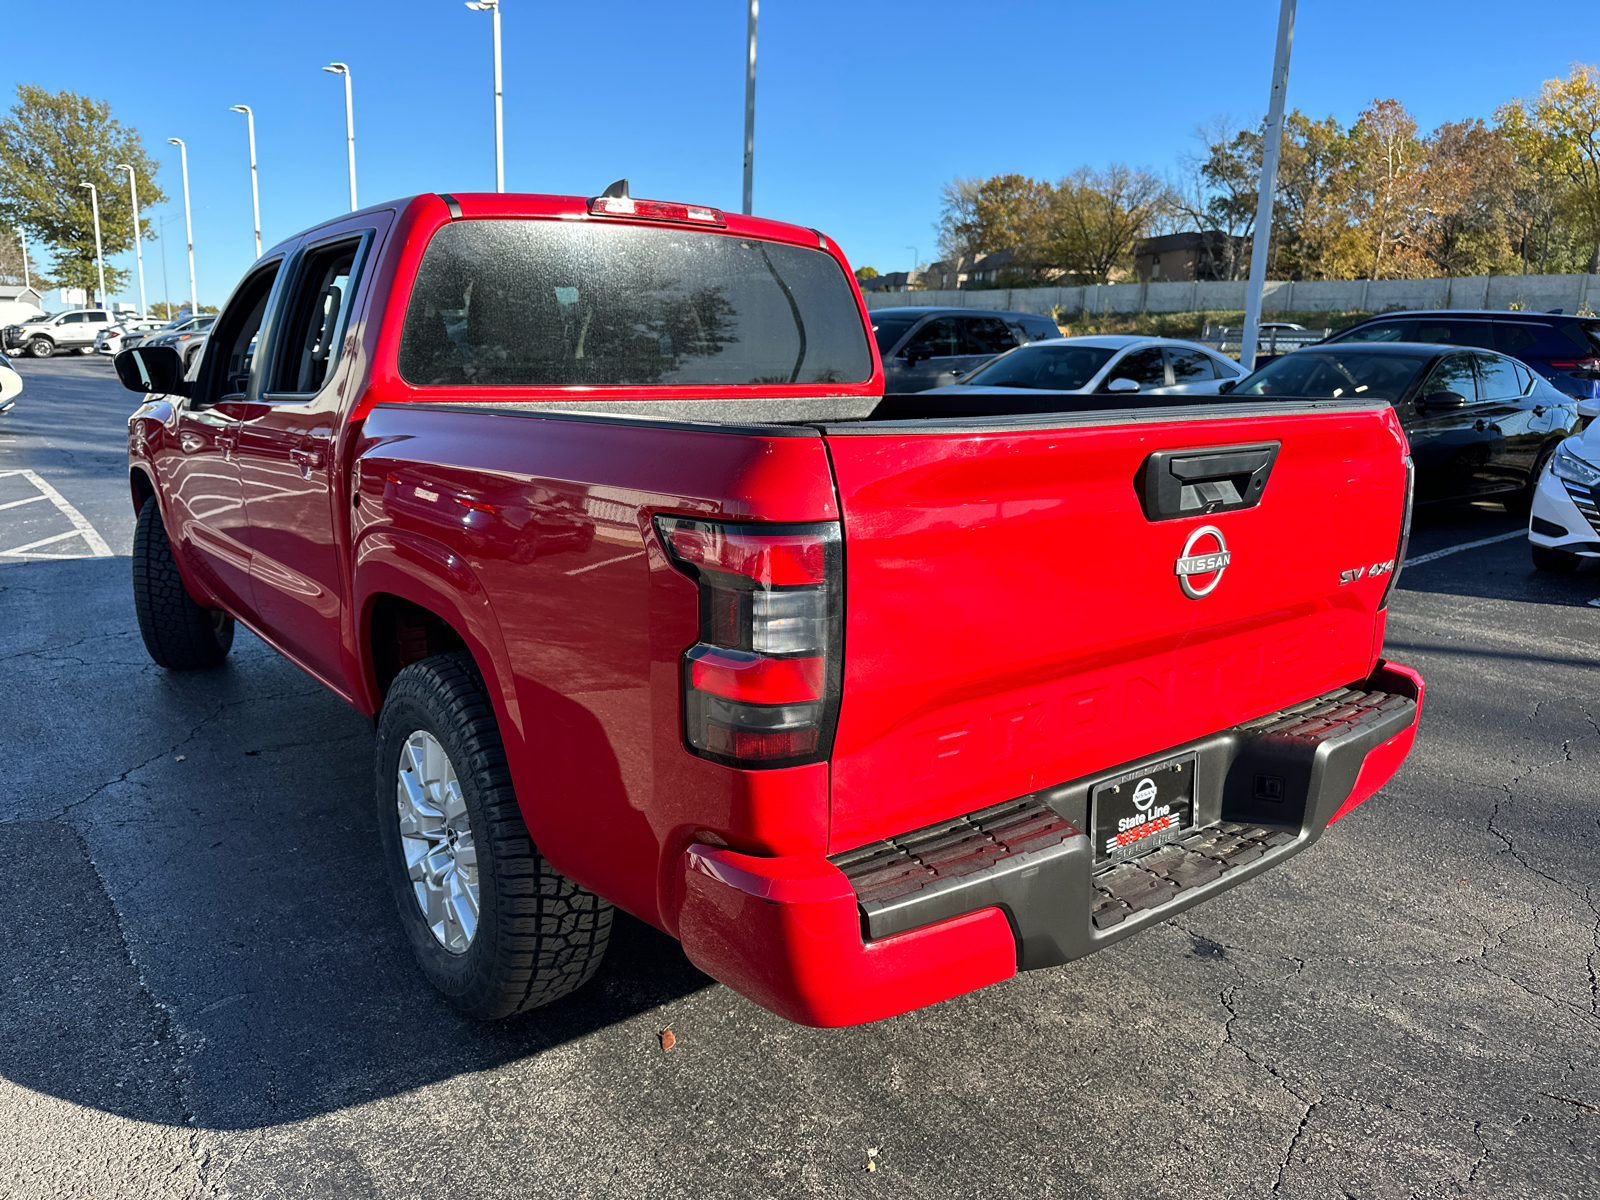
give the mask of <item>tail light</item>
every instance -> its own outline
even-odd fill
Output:
[[[1380,610],[1386,608],[1393,593],[1407,554],[1412,521],[1415,468],[1412,457],[1408,454],[1405,458],[1405,492],[1401,528],[1393,568],[1390,573],[1379,606]]]
[[[1547,364],[1554,369],[1573,371],[1600,371],[1600,357],[1587,357],[1576,360],[1552,360]]]
[[[842,545],[839,524],[773,525],[725,524],[658,515],[656,526],[674,566],[697,582],[699,589],[699,640],[683,654],[682,677],[685,741],[693,753],[728,766],[773,769],[827,759],[837,721],[842,650]]]

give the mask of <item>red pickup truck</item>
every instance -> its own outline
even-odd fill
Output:
[[[1423,681],[1382,657],[1386,609],[1409,525],[1409,458],[1391,408],[1364,401],[1223,401],[1127,408],[1128,397],[1077,397],[1073,412],[986,396],[984,411],[954,416],[887,409],[868,315],[840,247],[817,230],[634,197],[618,184],[599,197],[427,194],[341,217],[276,246],[240,282],[188,377],[170,348],[134,348],[115,360],[124,384],[148,395],[129,422],[135,610],[150,655],[173,671],[217,666],[240,622],[377,723],[377,815],[402,921],[424,972],[458,1008],[501,1018],[567,994],[597,970],[616,905],[678,938],[699,968],[777,1014],[820,1027],[876,1020],[1092,952],[1210,898],[1302,851],[1390,777],[1413,744]]]

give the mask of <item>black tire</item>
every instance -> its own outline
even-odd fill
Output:
[[[215,667],[223,662],[234,640],[234,619],[227,613],[202,607],[189,596],[179,573],[155,497],[147,498],[139,511],[133,547],[132,568],[134,603],[141,635],[149,655],[159,665],[170,670],[191,670]]]
[[[386,696],[377,729],[376,778],[377,815],[385,860],[404,931],[424,974],[447,1001],[463,1013],[482,1020],[501,1019],[550,1003],[587,983],[600,965],[612,930],[612,905],[557,873],[538,851],[520,815],[499,730],[480,676],[468,654],[458,653],[429,658],[409,665],[397,675]],[[459,782],[476,852],[479,899],[476,929],[463,952],[452,952],[430,929],[408,871],[397,800],[401,753],[412,735],[426,731],[442,745]]]
[[[1559,574],[1573,574],[1581,567],[1581,559],[1577,554],[1555,548],[1542,546],[1535,543],[1530,543],[1530,550],[1533,563],[1536,569]]]
[[[1502,502],[1506,512],[1515,518],[1525,518],[1530,514],[1534,497],[1541,477],[1547,464],[1554,453],[1555,447],[1551,446],[1544,449],[1538,456],[1528,482],[1523,489],[1506,497]]]
[[[54,344],[48,338],[34,337],[27,344],[26,349],[29,356],[39,359],[51,357],[55,349]]]

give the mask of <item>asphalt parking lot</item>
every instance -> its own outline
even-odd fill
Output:
[[[3,684],[0,814],[0,1194],[23,1197],[988,1196],[1155,1197],[1592,1197],[1600,1194],[1600,571],[1563,579],[1534,574],[1517,524],[1492,505],[1422,512],[1389,621],[1389,654],[1426,675],[1429,701],[1415,753],[1391,785],[1284,867],[1096,956],[869,1027],[819,1032],[789,1025],[702,976],[667,937],[625,917],[593,985],[549,1008],[497,1026],[463,1023],[414,970],[382,880],[370,797],[371,725],[244,632],[220,671],[166,674],[145,657],[130,604],[123,418],[134,405],[103,359],[22,361],[27,389],[0,427],[0,673]]]

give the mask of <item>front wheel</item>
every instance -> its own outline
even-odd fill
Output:
[[[135,609],[142,638],[153,661],[170,670],[190,670],[214,667],[222,662],[231,648],[235,628],[233,618],[224,611],[204,608],[190,597],[180,576],[155,496],[145,499],[137,519],[132,558],[132,577]]]
[[[468,654],[431,657],[405,667],[390,686],[377,726],[376,793],[380,834],[402,926],[423,973],[454,1007],[481,1020],[504,1018],[544,1005],[584,985],[597,970],[606,949],[613,917],[611,904],[558,874],[538,851],[520,815],[499,730],[480,675]]]
[[[1571,574],[1577,571],[1581,564],[1580,556],[1571,552],[1530,542],[1531,558],[1536,569],[1543,571],[1561,574]]]
[[[27,352],[31,357],[39,359],[49,358],[54,352],[55,346],[48,338],[35,337],[27,345]]]
[[[1554,446],[1545,448],[1538,456],[1528,481],[1524,488],[1505,498],[1502,502],[1506,512],[1515,518],[1526,518],[1531,511],[1532,504],[1541,477],[1555,450]]]

